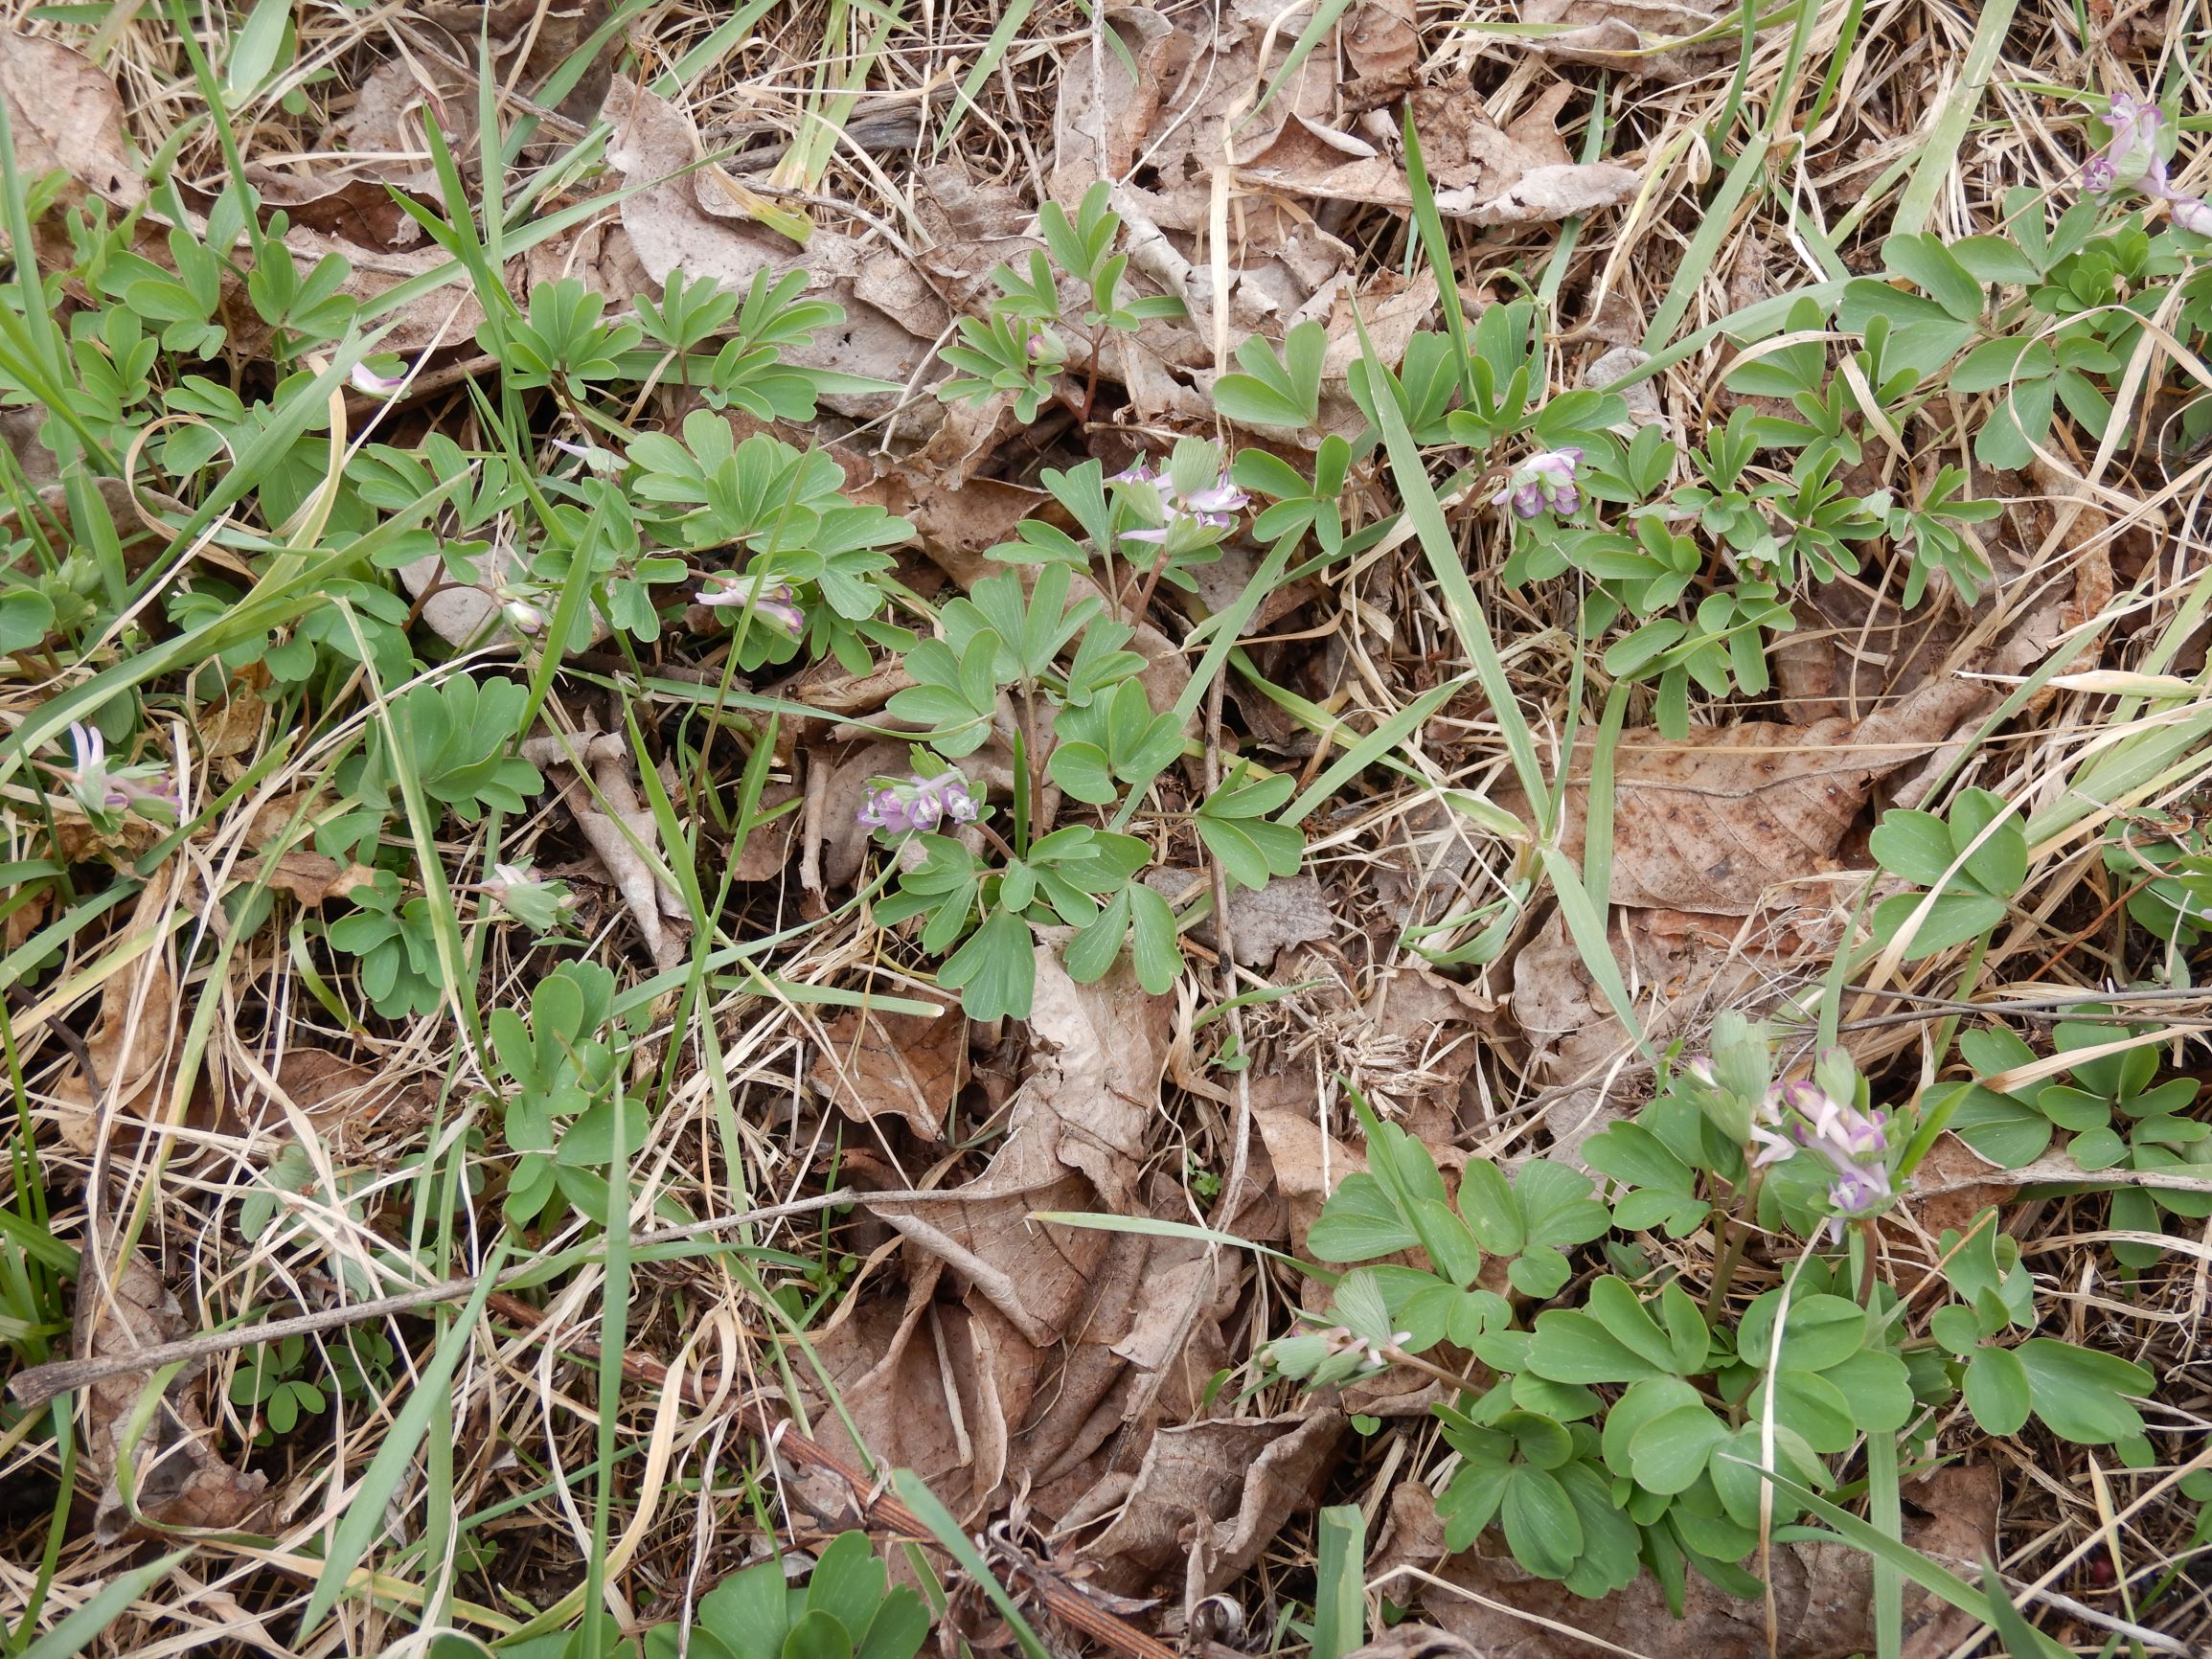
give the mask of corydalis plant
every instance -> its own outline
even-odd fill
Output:
[[[927,776],[915,775],[903,780],[872,780],[871,791],[857,814],[858,824],[892,836],[933,831],[944,822],[964,825],[977,822],[982,812],[969,780],[954,768]]]
[[[1754,1169],[1764,1169],[1809,1151],[1826,1162],[1834,1172],[1827,1187],[1827,1199],[1836,1212],[1830,1224],[1833,1238],[1840,1239],[1844,1220],[1863,1218],[1886,1207],[1895,1197],[1887,1158],[1890,1150],[1885,1113],[1862,1111],[1835,1098],[1814,1082],[1797,1081],[1779,1085],[1770,1092],[1766,1112],[1751,1133],[1761,1149],[1753,1161]]]
[[[1585,452],[1578,446],[1567,446],[1534,454],[1516,466],[1504,488],[1490,498],[1493,506],[1509,507],[1521,518],[1533,518],[1547,511],[1562,516],[1576,512],[1582,501],[1576,474]]]
[[[764,575],[744,577],[733,572],[708,573],[703,586],[695,595],[697,603],[712,608],[735,608],[764,625],[789,638],[800,638],[807,628],[807,618],[789,582],[770,580]]]
[[[2176,224],[2196,235],[2212,237],[2212,208],[2203,199],[2173,189],[2169,182],[2167,119],[2157,105],[2122,93],[2111,96],[2106,119],[2111,133],[2106,148],[2085,165],[2080,179],[2085,190],[2109,197],[2132,190],[2166,204]]]
[[[109,830],[119,828],[123,814],[131,813],[163,824],[175,824],[182,803],[171,769],[154,761],[117,766],[109,763],[105,740],[99,729],[75,722],[69,728],[73,765],[55,770],[72,797],[93,822]]]

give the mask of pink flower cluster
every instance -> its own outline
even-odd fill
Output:
[[[1492,506],[1510,507],[1521,518],[1533,518],[1547,510],[1562,515],[1574,512],[1581,503],[1576,472],[1585,453],[1580,447],[1569,446],[1530,456],[1516,467],[1505,487],[1491,498]]]
[[[748,580],[733,572],[708,573],[705,585],[696,595],[696,603],[714,608],[741,608],[751,604],[754,616],[765,625],[794,639],[805,633],[806,614],[796,602],[793,589],[786,582],[765,583],[758,578]]]
[[[64,774],[73,794],[88,812],[137,810],[143,815],[148,805],[163,809],[172,817],[181,813],[181,796],[172,775],[157,764],[110,769],[104,737],[95,728],[75,722],[69,728],[75,766]]]
[[[887,784],[871,791],[856,817],[859,825],[896,834],[934,831],[942,822],[964,824],[975,821],[980,811],[965,776],[955,769],[928,777],[916,776]]]
[[[1111,476],[1114,482],[1155,486],[1168,521],[1157,529],[1137,529],[1123,533],[1126,540],[1164,545],[1178,521],[1189,521],[1208,529],[1226,531],[1234,527],[1237,513],[1248,503],[1248,494],[1233,485],[1226,470],[1221,471],[1215,483],[1185,495],[1177,491],[1166,474],[1152,472],[1142,455],[1128,467]]]
[[[2212,237],[2212,204],[2171,188],[2166,161],[2160,151],[2165,117],[2157,105],[2117,93],[2110,100],[2107,120],[2113,133],[2105,149],[2084,166],[2080,180],[2086,189],[2105,195],[2131,189],[2167,204],[2172,218],[2178,227],[2201,236]]]
[[[1886,1157],[1889,1148],[1884,1112],[1868,1113],[1838,1101],[1811,1081],[1781,1083],[1770,1090],[1751,1136],[1760,1150],[1753,1159],[1753,1168],[1763,1168],[1809,1151],[1826,1160],[1834,1172],[1827,1194],[1838,1214],[1836,1231],[1841,1234],[1841,1218],[1867,1216],[1888,1204],[1895,1195]]]

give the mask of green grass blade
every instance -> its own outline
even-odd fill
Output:
[[[1364,1569],[1366,1532],[1364,1512],[1357,1504],[1322,1508],[1317,1517],[1318,1561],[1311,1659],[1341,1659],[1365,1643]]]
[[[1385,395],[1375,398],[1392,471],[1451,621],[1502,730],[1517,779],[1533,806],[1547,799],[1546,780],[1530,729],[1512,690],[1487,619],[1474,593],[1436,495],[1395,398]],[[1381,365],[1360,322],[1367,363],[1379,373]]]
[[[1295,826],[1330,800],[1340,787],[1404,741],[1465,685],[1465,676],[1459,676],[1437,686],[1352,745],[1278,816],[1277,822]]]
[[[1925,231],[1941,192],[1953,178],[1959,149],[1991,78],[2018,7],[2018,0],[1986,0],[1980,10],[1973,35],[1960,72],[1959,82],[1939,105],[1940,114],[1920,153],[1891,224],[1892,235],[1910,235]]]
[[[917,1475],[901,1468],[893,1473],[893,1486],[901,1501],[929,1528],[935,1538],[982,1589],[1010,1628],[1027,1659],[1050,1659],[1050,1652],[953,1515]]]
[[[1733,226],[1736,212],[1753,184],[1759,181],[1772,142],[1766,133],[1756,134],[1735,159],[1685,252],[1641,344],[1644,352],[1657,353],[1667,342],[1688,309]]]
[[[94,1642],[143,1593],[167,1575],[193,1552],[182,1548],[114,1577],[82,1605],[19,1653],[18,1659],[72,1659]]]
[[[493,1242],[485,1261],[477,1289],[443,1337],[363,1476],[336,1528],[323,1567],[301,1619],[302,1638],[319,1626],[344,1593],[352,1576],[385,1528],[387,1507],[399,1488],[428,1427],[434,1399],[446,1394],[460,1357],[473,1339],[477,1324],[511,1247],[504,1236]]]

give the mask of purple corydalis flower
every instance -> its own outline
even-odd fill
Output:
[[[181,794],[173,778],[160,765],[140,765],[110,772],[105,739],[98,729],[74,721],[69,729],[74,765],[64,773],[72,793],[88,812],[115,812],[156,806],[173,814],[181,811]]]
[[[2082,186],[2100,194],[2138,187],[2148,194],[2163,198],[2167,193],[2166,163],[2158,152],[2164,115],[2156,105],[2123,93],[2110,98],[2107,120],[2112,134],[2105,149],[2084,166]]]
[[[1490,499],[1493,506],[1509,507],[1519,516],[1532,519],[1547,509],[1563,516],[1576,511],[1580,504],[1580,492],[1576,482],[1577,470],[1585,453],[1580,447],[1568,446],[1529,456],[1516,466],[1504,487]]]
[[[756,617],[793,639],[805,632],[806,615],[796,603],[792,588],[784,581],[763,586],[757,579],[749,582],[732,573],[713,573],[696,597],[698,603],[715,608],[742,608],[751,603]]]
[[[1764,1168],[1807,1151],[1824,1159],[1835,1172],[1827,1193],[1839,1218],[1865,1216],[1880,1210],[1896,1195],[1886,1159],[1889,1148],[1885,1113],[1865,1112],[1837,1100],[1811,1081],[1777,1084],[1769,1093],[1750,1136],[1760,1149],[1752,1161],[1754,1168]]]
[[[1221,470],[1214,482],[1185,494],[1176,489],[1166,474],[1149,471],[1146,457],[1140,455],[1129,466],[1111,476],[1113,482],[1156,486],[1167,522],[1157,528],[1125,531],[1123,539],[1163,545],[1179,522],[1189,521],[1209,530],[1225,531],[1234,528],[1236,516],[1247,504],[1250,496],[1233,484],[1226,469]]]
[[[2197,236],[2212,238],[2212,205],[2198,197],[2181,196],[2171,199],[2170,210],[2173,222],[2181,229]]]
[[[945,820],[960,825],[975,821],[980,811],[966,776],[955,769],[927,778],[918,776],[886,784],[871,791],[856,817],[859,825],[896,834],[933,831]]]
[[[407,379],[407,370],[404,364],[394,357],[388,372],[381,371],[377,365],[381,359],[372,358],[355,363],[349,374],[349,382],[355,391],[367,397],[388,399],[399,392]]]

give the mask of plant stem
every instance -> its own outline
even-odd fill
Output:
[[[1705,1307],[1709,1323],[1720,1317],[1731,1281],[1743,1258],[1751,1229],[1750,1217],[1755,1216],[1757,1195],[1765,1173],[1761,1168],[1753,1165],[1723,1227],[1724,1240]]]

